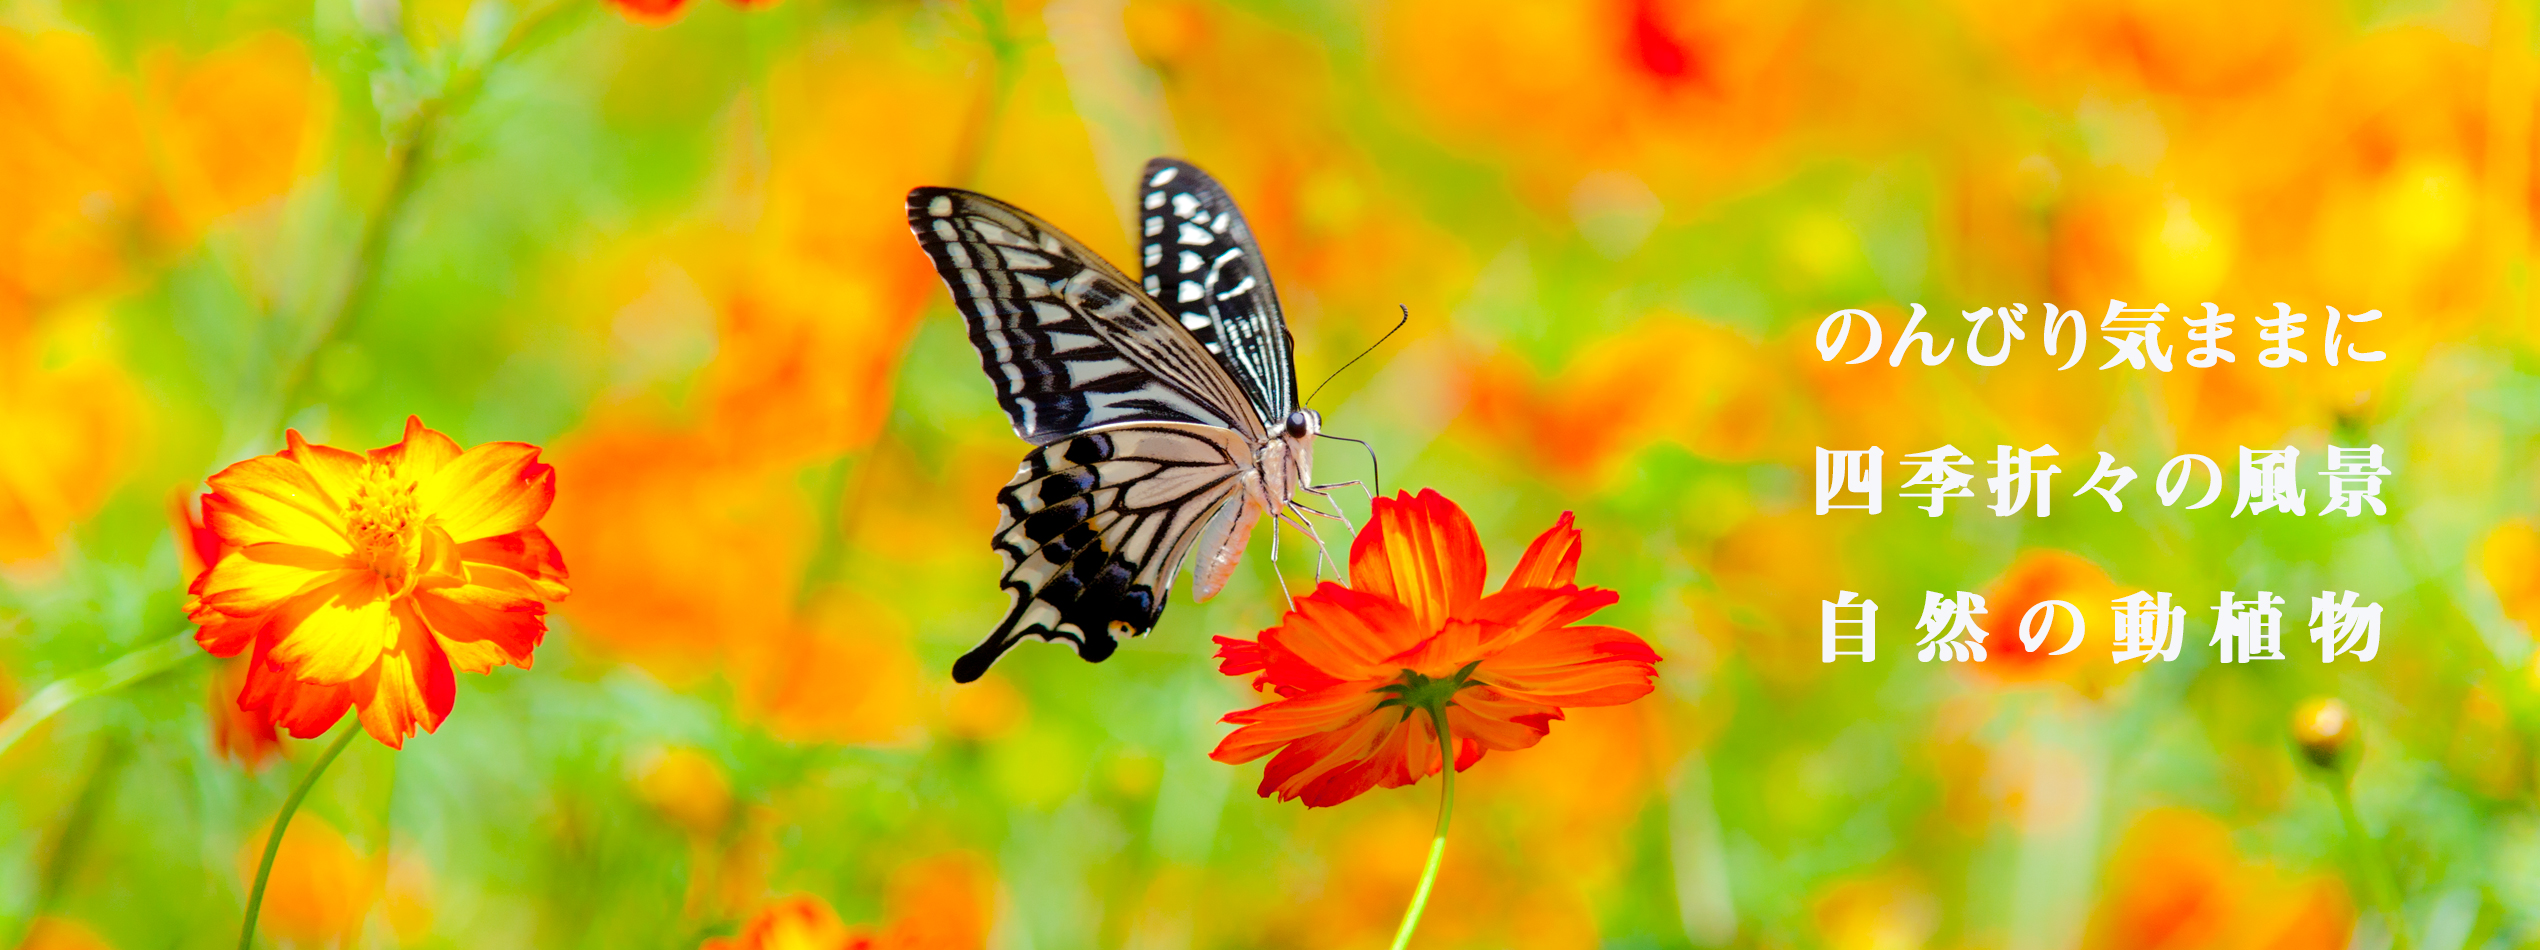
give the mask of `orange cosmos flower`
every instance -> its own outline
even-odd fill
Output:
[[[566,570],[555,547],[536,525],[554,499],[554,469],[537,461],[539,447],[517,442],[490,442],[466,451],[410,416],[402,442],[364,454],[309,443],[292,430],[285,451],[236,463],[210,478],[203,520],[229,550],[192,582],[188,616],[201,626],[196,640],[217,657],[253,650],[237,703],[306,739],[322,734],[353,707],[371,735],[395,749],[416,732],[437,730],[454,701],[453,667],[483,673],[504,662],[526,669],[545,631],[546,603],[566,596]]]
[[[1229,675],[1258,674],[1254,685],[1276,691],[1282,699],[1224,717],[1240,725],[1210,756],[1235,765],[1278,751],[1266,768],[1259,794],[1329,807],[1373,788],[1408,785],[1440,770],[1438,738],[1426,706],[1443,702],[1457,746],[1456,769],[1465,770],[1490,750],[1517,750],[1535,745],[1566,707],[1627,703],[1651,692],[1657,655],[1641,638],[1620,628],[1570,625],[1619,599],[1613,591],[1574,585],[1581,538],[1568,513],[1531,545],[1499,592],[1484,596],[1485,559],[1477,533],[1461,509],[1433,491],[1375,500],[1372,520],[1352,544],[1349,586],[1324,582],[1256,641],[1219,637],[1221,671]]]

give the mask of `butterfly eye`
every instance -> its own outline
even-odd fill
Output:
[[[1284,423],[1285,435],[1291,438],[1301,438],[1306,436],[1312,423],[1309,414],[1304,410],[1298,410],[1291,413]]]

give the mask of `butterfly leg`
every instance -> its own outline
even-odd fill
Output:
[[[1298,528],[1312,538],[1317,548],[1316,579],[1319,585],[1322,577],[1322,568],[1328,563],[1332,566],[1336,575],[1340,574],[1339,565],[1330,557],[1328,545],[1308,520],[1294,514],[1296,509],[1327,517],[1338,517],[1291,501],[1287,507],[1292,511],[1282,512],[1280,519]]]
[[[1294,609],[1294,597],[1284,579],[1284,574],[1279,565],[1278,555],[1279,547],[1279,516],[1274,515],[1269,533],[1271,546],[1270,557],[1270,566],[1291,611]]]
[[[1364,480],[1353,479],[1337,482],[1305,486],[1305,490],[1330,497],[1328,490],[1352,486],[1359,487],[1366,495],[1372,508],[1375,497],[1372,490]]]
[[[1323,489],[1336,486],[1305,486],[1302,490],[1329,499],[1334,505],[1333,511],[1329,513],[1301,505],[1296,506],[1319,515],[1339,521],[1355,535],[1357,530],[1353,522],[1346,517],[1345,511],[1340,505],[1337,498]],[[1350,483],[1338,483],[1344,485]]]

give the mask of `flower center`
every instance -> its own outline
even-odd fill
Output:
[[[1390,698],[1378,704],[1377,709],[1400,706],[1405,720],[1415,713],[1441,709],[1450,705],[1455,694],[1474,684],[1470,677],[1481,661],[1476,660],[1466,664],[1450,676],[1432,678],[1410,669],[1404,669],[1399,678],[1379,688],[1375,691],[1390,694]]]
[[[402,595],[409,586],[420,539],[420,521],[411,483],[392,483],[384,466],[371,462],[347,506],[348,535],[353,547],[352,559],[373,571],[389,589]]]

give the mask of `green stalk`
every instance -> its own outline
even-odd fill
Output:
[[[1405,950],[1427,903],[1440,868],[1453,808],[1455,768],[1452,735],[1448,727],[1445,703],[1433,702],[1426,706],[1435,723],[1442,763],[1442,786],[1441,801],[1435,834],[1419,884],[1391,945],[1392,950]]]
[[[338,337],[356,317],[379,279],[390,235],[408,208],[436,139],[444,124],[472,103],[490,71],[530,46],[546,25],[569,6],[574,6],[574,0],[557,0],[524,15],[512,25],[496,48],[481,62],[458,70],[439,92],[419,103],[389,143],[388,169],[383,187],[360,232],[342,287],[318,319],[310,339],[288,365],[279,386],[279,417],[288,419],[306,393],[315,359],[326,344]],[[249,436],[261,437],[261,427]]]
[[[0,755],[4,755],[36,726],[64,708],[84,699],[110,691],[167,670],[187,659],[202,654],[189,633],[128,653],[105,665],[54,682],[41,689],[0,722]]]
[[[355,721],[331,744],[288,796],[272,828],[253,882],[238,946],[240,950],[251,950],[262,900],[268,884],[269,876],[288,824],[318,779],[355,737],[364,734],[364,729]]]
[[[2336,804],[2353,850],[2357,873],[2390,930],[2393,950],[2414,950],[2400,906],[2395,872],[2377,841],[2369,834],[2353,804],[2351,792],[2343,775],[2334,775],[2325,782]]]

